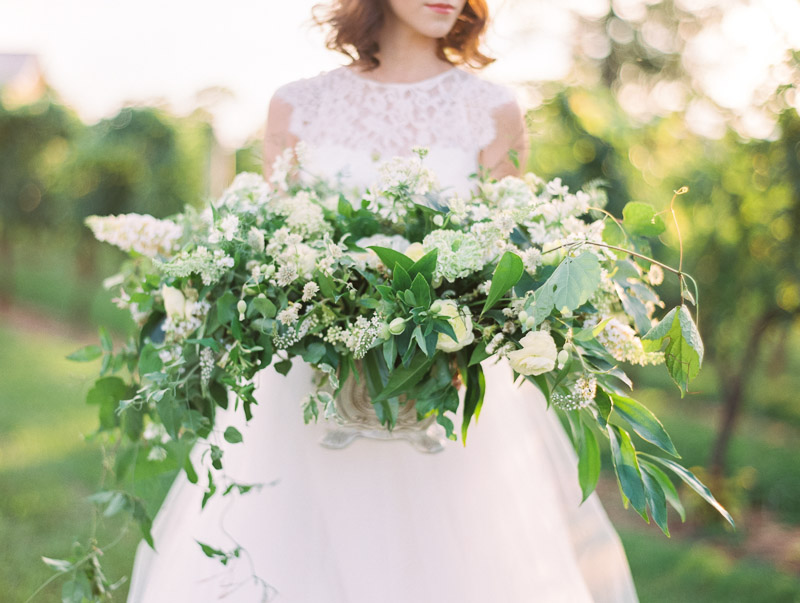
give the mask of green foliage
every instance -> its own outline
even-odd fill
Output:
[[[703,344],[696,326],[686,306],[682,305],[677,308],[673,308],[663,319],[646,334],[642,338],[643,344],[647,350],[660,350],[664,345],[665,360],[671,376],[681,391],[681,395],[687,392],[688,382],[696,377],[702,363],[704,350]]]

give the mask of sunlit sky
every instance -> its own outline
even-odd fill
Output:
[[[282,83],[341,65],[344,59],[324,49],[320,32],[310,24],[310,9],[316,0],[230,0],[224,3],[207,0],[83,0],[74,3],[60,0],[0,0],[0,52],[30,52],[38,55],[48,81],[88,122],[114,114],[123,103],[165,99],[178,114],[189,112],[198,102],[195,94],[208,87],[223,86],[233,93],[210,106],[219,138],[225,145],[239,145],[262,125],[271,93]],[[770,65],[779,62],[786,46],[800,47],[800,3],[795,0],[675,0],[684,8],[701,9],[706,5],[727,6],[723,19],[690,41],[688,61],[703,77],[700,85],[715,102],[734,109],[753,103],[753,93],[763,81]],[[598,17],[608,11],[608,0],[489,0],[496,18],[486,44],[499,61],[487,70],[486,77],[507,83],[564,79],[571,66],[571,45],[577,23],[575,14]],[[615,11],[626,17],[644,8],[644,0],[612,0]]]

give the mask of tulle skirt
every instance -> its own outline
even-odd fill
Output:
[[[236,482],[264,484],[248,493],[212,498],[201,512],[202,486],[190,484],[181,472],[154,521],[153,532],[157,553],[141,542],[135,560],[128,603],[232,602],[323,603],[562,602],[630,603],[638,601],[624,550],[595,493],[581,505],[575,454],[553,410],[548,411],[541,393],[530,384],[513,385],[508,364],[485,365],[487,393],[479,421],[470,427],[467,444],[447,441],[441,453],[423,453],[406,441],[359,438],[343,449],[328,449],[319,444],[327,425],[304,425],[299,401],[311,389],[311,370],[299,361],[285,378],[270,368],[259,373],[258,404],[246,426],[240,413],[220,413],[220,432],[228,424],[239,427],[245,442],[226,446],[225,471]],[[204,555],[197,541],[228,552],[241,546],[241,553],[225,565]],[[201,446],[192,452],[198,462]]]

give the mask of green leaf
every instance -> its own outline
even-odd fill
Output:
[[[350,218],[353,213],[353,208],[349,201],[341,194],[337,205],[337,212],[346,218]]]
[[[369,246],[368,248],[375,252],[388,270],[394,272],[399,264],[407,273],[414,264],[414,261],[403,253],[396,251],[392,249],[378,246]]]
[[[482,406],[486,388],[485,385],[485,377],[480,363],[467,367],[466,378],[466,387],[462,423],[462,437],[463,445],[466,446],[467,433],[469,424],[474,414],[477,420]]]
[[[66,356],[66,359],[77,362],[88,362],[98,358],[104,353],[100,346],[98,346],[93,344],[85,346]]]
[[[128,387],[120,377],[104,377],[96,380],[93,386],[87,394],[86,403],[92,405],[97,405],[101,429],[113,429],[118,423],[118,417],[116,413],[120,401],[129,397],[129,391]]]
[[[524,265],[520,257],[512,252],[507,251],[501,258],[493,274],[488,296],[481,313],[482,314],[494,306],[505,294],[510,289],[519,281],[524,271]]]
[[[393,289],[386,285],[378,285],[376,288],[380,294],[383,299],[388,302],[394,302],[395,298],[395,294]]]
[[[173,440],[178,440],[178,432],[183,421],[184,407],[179,405],[170,395],[166,395],[156,403],[156,408],[159,416],[167,432]]]
[[[318,341],[311,341],[302,355],[303,360],[307,363],[314,365],[318,364],[326,354],[326,349],[324,344]]]
[[[635,449],[627,432],[609,423],[606,427],[610,440],[610,446],[612,454],[612,459],[620,488],[625,496],[644,519],[649,522],[645,509],[646,502],[643,485],[638,466]]]
[[[429,308],[431,304],[430,285],[423,275],[419,273],[417,273],[411,285],[411,289],[414,294],[418,307],[425,309]]]
[[[147,344],[141,349],[138,364],[138,371],[140,376],[160,371],[163,365],[163,363],[155,347],[151,344]]]
[[[626,313],[633,318],[636,329],[639,333],[646,333],[651,329],[652,325],[645,305],[641,300],[636,297],[631,296],[626,293],[623,288],[619,287],[617,289],[620,300]]]
[[[660,486],[665,495],[666,499],[670,504],[678,513],[683,522],[686,518],[685,510],[681,502],[676,489],[674,485],[665,472],[655,465],[643,458],[639,458],[640,469],[647,472]]]
[[[320,272],[316,273],[316,281],[320,287],[320,291],[325,299],[336,300],[336,292],[334,283],[331,277]]]
[[[409,277],[414,278],[420,274],[429,282],[433,280],[433,274],[436,267],[438,255],[438,249],[433,249],[418,260],[408,269]]]
[[[207,347],[218,353],[220,351],[220,347],[219,342],[214,339],[210,337],[199,339],[187,339],[184,343],[191,344],[197,344],[202,346]]]
[[[408,391],[415,385],[420,382],[430,369],[433,363],[433,358],[430,358],[425,355],[417,354],[413,358],[407,367],[399,367],[392,372],[383,390],[373,400],[374,404],[400,395]]]
[[[654,520],[666,536],[670,537],[668,526],[667,515],[666,496],[658,481],[653,478],[647,471],[643,470],[640,473],[644,487],[646,500],[652,516]]]
[[[235,308],[238,301],[237,297],[230,291],[226,291],[217,301],[217,316],[220,323],[224,325],[230,324],[231,322],[238,313]]]
[[[607,424],[610,414],[613,409],[613,403],[608,393],[599,387],[596,391],[595,402],[597,406],[598,414],[597,413],[598,422],[603,429],[606,429]]]
[[[584,502],[595,489],[598,482],[601,465],[600,449],[595,434],[585,423],[581,423],[583,430],[583,436],[581,440],[581,445],[579,450],[578,471],[579,482],[582,490],[582,502]]]
[[[562,261],[540,289],[536,293],[534,309],[534,316],[539,323],[549,314],[553,307],[560,312],[566,309],[570,311],[574,310],[584,303],[593,295],[600,283],[601,275],[599,260],[593,253],[585,251],[576,257],[567,257]]]
[[[647,351],[658,351],[664,346],[665,361],[669,374],[679,388],[682,397],[688,390],[688,383],[697,376],[703,359],[704,351],[704,346],[696,326],[686,306],[682,305],[673,309],[656,325],[642,337],[643,348]]]
[[[282,375],[286,376],[290,370],[292,366],[291,360],[284,360],[277,362],[274,366],[275,370]]]
[[[397,264],[393,272],[392,289],[397,292],[408,290],[411,286],[412,282],[410,277],[401,264]]]
[[[490,357],[491,355],[487,353],[486,349],[486,345],[487,345],[485,340],[481,340],[475,347],[472,352],[469,359],[468,366],[471,366],[477,364]]]
[[[113,342],[110,335],[107,329],[103,326],[99,326],[99,336],[101,343],[102,349],[106,352],[111,352],[113,349]]]
[[[257,311],[265,318],[274,318],[277,312],[277,308],[271,300],[265,297],[257,296],[251,302],[252,307]]]
[[[661,217],[657,215],[653,206],[640,202],[629,202],[623,209],[623,223],[628,232],[634,235],[651,237],[659,235],[665,231],[666,227]]]
[[[91,584],[86,573],[82,571],[74,574],[72,579],[65,582],[62,587],[61,596],[61,603],[81,603],[94,599]]]
[[[391,336],[383,345],[383,350],[384,358],[385,362],[388,367],[393,367],[397,352],[396,340],[394,336]]]
[[[648,458],[652,459],[668,468],[672,471],[712,506],[735,528],[735,524],[733,519],[726,509],[718,502],[708,488],[689,470],[672,460],[644,453],[639,453]]]
[[[680,457],[664,427],[652,412],[636,400],[615,394],[611,394],[613,401],[613,410],[629,423],[634,432],[645,440],[654,444],[676,458]]]
[[[224,439],[231,444],[240,443],[244,440],[241,433],[236,427],[230,426],[225,429],[224,435]]]
[[[412,334],[422,352],[427,355],[433,355],[428,353],[428,349],[426,341],[422,333],[421,327],[418,324],[413,331]]]
[[[150,547],[155,550],[153,538],[151,532],[152,524],[152,520],[147,512],[142,500],[136,497],[132,498],[133,506],[133,518],[139,525],[143,537]],[[196,483],[197,477],[195,473],[193,483]]]

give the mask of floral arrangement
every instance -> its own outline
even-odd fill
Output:
[[[619,222],[603,209],[606,199],[597,185],[572,193],[558,180],[546,183],[532,174],[495,181],[479,177],[469,199],[440,189],[419,148],[414,156],[382,163],[376,185],[360,193],[342,192],[328,182],[307,177],[289,151],[277,161],[270,183],[257,174],[240,173],[222,197],[201,213],[191,208],[167,221],[134,214],[87,219],[96,237],[129,252],[131,259],[107,285],[119,288],[118,305],[131,311],[139,333],[116,352],[106,332],[101,332],[101,346],[87,346],[72,356],[79,361],[102,357],[101,373],[88,396],[99,407],[100,429],[119,445],[114,472],[120,481],[136,462],[168,470],[183,466],[192,482],[199,479],[187,453],[195,443],[208,447],[215,469],[223,467],[224,450],[206,439],[215,428],[215,410],[235,398],[249,420],[254,404],[252,376],[270,364],[285,375],[297,359],[318,368],[318,388],[301,403],[306,422],[336,416],[336,396],[347,379],[364,378],[378,419],[390,431],[396,424],[401,395],[415,402],[418,420],[434,416],[449,438],[466,440],[470,421],[480,413],[485,387],[481,361],[506,357],[516,377],[533,381],[552,406],[565,414],[579,459],[579,477],[584,499],[595,489],[600,469],[600,441],[608,441],[623,501],[668,534],[667,503],[685,516],[675,487],[664,470],[670,470],[732,521],[707,488],[675,459],[680,458],[670,438],[654,414],[627,394],[632,385],[621,365],[663,363],[683,394],[702,364],[703,344],[686,303],[694,303],[689,275],[649,259],[647,238],[664,232],[665,224],[649,204],[628,203]],[[679,275],[683,303],[656,320],[664,305],[653,288],[664,279],[664,268]],[[149,520],[136,496],[106,490],[97,502],[131,510],[150,543]],[[235,446],[243,435],[229,426],[223,439]],[[635,449],[632,433],[653,446],[648,453]],[[204,503],[219,490],[210,471]],[[457,430],[452,418],[462,403],[464,419]]]

